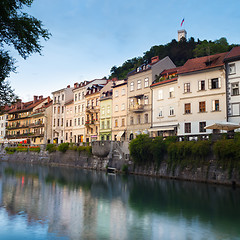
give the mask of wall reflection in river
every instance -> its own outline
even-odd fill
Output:
[[[202,184],[188,182],[149,178],[137,176],[108,175],[99,172],[73,169],[34,166],[19,164],[0,163],[0,233],[1,239],[137,239],[240,239],[240,190],[228,187]]]

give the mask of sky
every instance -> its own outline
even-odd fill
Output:
[[[240,0],[234,0],[229,1],[221,0],[151,0],[34,0],[32,6],[24,10],[40,20],[52,35],[48,41],[41,41],[43,48],[41,55],[35,53],[24,61],[14,50],[10,53],[16,58],[17,73],[12,73],[8,79],[16,94],[24,101],[32,100],[34,95],[51,96],[51,92],[64,88],[68,85],[72,85],[77,82],[110,76],[110,70],[114,65],[119,66],[127,60],[136,57],[141,56],[153,46],[170,43],[172,39],[177,39],[177,31],[184,28],[187,32],[187,39],[191,37],[202,40],[215,40],[225,36],[229,43],[240,44],[240,33],[239,29],[240,23]],[[179,26],[184,18],[183,27]]]

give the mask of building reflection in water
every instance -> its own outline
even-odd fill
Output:
[[[214,186],[185,182],[179,182],[162,179],[154,179],[142,177],[110,176],[103,173],[82,170],[21,165],[1,163],[0,168],[1,172],[0,187],[0,200],[1,208],[6,210],[10,219],[14,216],[22,215],[30,228],[35,223],[47,228],[47,234],[52,234],[70,239],[176,239],[199,239],[199,235],[208,239],[232,238],[240,236],[239,224],[240,206],[240,195],[239,188],[235,191],[228,187]]]

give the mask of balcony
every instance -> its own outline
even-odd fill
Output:
[[[20,138],[24,138],[29,137],[33,135],[33,133],[21,133],[23,134],[18,133],[17,134],[9,135],[5,135],[5,138],[9,139]]]
[[[40,127],[44,126],[44,123],[41,121],[37,121],[36,123],[32,123],[28,126],[33,128],[36,127]]]
[[[146,109],[144,109],[144,105],[142,104],[139,104],[135,105],[131,105],[130,107],[130,111],[137,112],[142,112]]]
[[[9,125],[5,127],[9,130],[10,130],[22,128],[27,128],[30,126],[26,124],[24,124],[20,125],[19,123],[15,125]]]

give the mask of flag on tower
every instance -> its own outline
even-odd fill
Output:
[[[184,22],[184,17],[181,23],[181,28]]]

